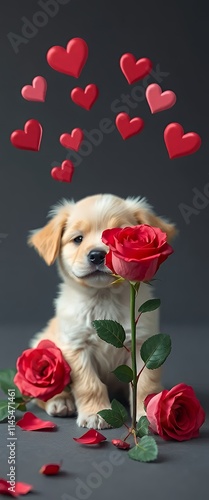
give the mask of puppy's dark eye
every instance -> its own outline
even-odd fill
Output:
[[[79,244],[82,242],[83,238],[83,237],[84,236],[80,235],[78,236],[73,239],[74,243]]]

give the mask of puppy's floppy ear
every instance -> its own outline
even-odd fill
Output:
[[[160,228],[164,232],[167,234],[168,242],[171,242],[174,236],[178,234],[178,230],[176,228],[175,224],[168,222],[166,218],[155,215],[154,211],[145,198],[126,198],[126,202],[129,208],[132,212],[136,220],[137,224],[146,224],[151,226]]]
[[[27,241],[28,241],[29,246],[33,246],[43,258],[48,265],[53,264],[59,254],[62,235],[68,218],[71,212],[71,207],[75,203],[64,200],[62,203],[56,206],[50,211],[49,215],[52,215],[52,219],[42,228],[31,232],[31,233]]]

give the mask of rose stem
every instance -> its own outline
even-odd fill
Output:
[[[142,313],[139,313],[138,317],[136,318],[135,323],[137,325],[139,319]]]
[[[131,329],[131,344],[132,366],[133,375],[132,388],[133,403],[132,416],[132,428],[135,429],[136,427],[136,422],[137,400],[137,374],[136,353],[136,333],[135,312],[135,303],[136,291],[133,285],[130,282],[130,307]]]
[[[132,431],[129,431],[129,432],[125,437],[123,440],[123,441],[127,441],[126,440],[132,433]]]
[[[137,382],[139,378],[146,365],[144,364],[140,371],[139,372],[137,376]]]

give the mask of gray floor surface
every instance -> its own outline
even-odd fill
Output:
[[[32,411],[41,418],[56,422],[58,428],[56,432],[25,432],[17,427],[16,434],[16,479],[33,485],[34,491],[28,494],[26,498],[60,500],[97,500],[137,498],[148,500],[158,499],[165,500],[203,500],[208,498],[209,482],[209,373],[208,364],[209,336],[208,327],[169,325],[163,328],[163,333],[171,334],[173,347],[172,352],[164,366],[164,384],[168,388],[181,382],[192,385],[207,415],[206,421],[201,430],[200,437],[186,442],[167,442],[157,437],[159,448],[159,456],[157,461],[149,464],[136,462],[129,459],[126,452],[118,450],[111,444],[111,439],[123,435],[123,429],[115,429],[101,431],[107,438],[106,442],[96,446],[83,446],[75,442],[72,438],[80,436],[84,431],[78,428],[74,418],[54,419],[48,416],[39,408],[33,406]],[[16,358],[27,346],[27,342],[38,328],[31,325],[5,326],[1,326],[1,338],[0,369],[14,367]],[[7,440],[7,424],[0,424],[0,476],[5,478],[9,471]],[[46,463],[57,463],[63,460],[62,471],[58,476],[49,477],[39,474],[40,467]]]

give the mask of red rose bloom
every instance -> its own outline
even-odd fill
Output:
[[[24,351],[21,356],[17,360],[17,372],[14,378],[14,382],[23,395],[38,398],[45,401],[60,393],[70,381],[70,367],[64,358],[60,349],[52,342],[48,340],[44,340],[38,343],[37,348],[32,348]]]
[[[161,393],[147,396],[144,402],[148,419],[152,430],[166,440],[173,439],[180,441],[188,440],[199,436],[199,429],[205,421],[205,413],[198,400],[194,392],[193,388],[181,382],[170,390],[163,390]]]
[[[156,273],[159,267],[173,251],[172,247],[167,242],[167,235],[158,228],[144,224],[132,227],[107,229],[102,234],[102,241],[109,247],[109,251],[106,256],[105,263],[108,268],[115,274],[120,276],[130,281],[150,281]]]

